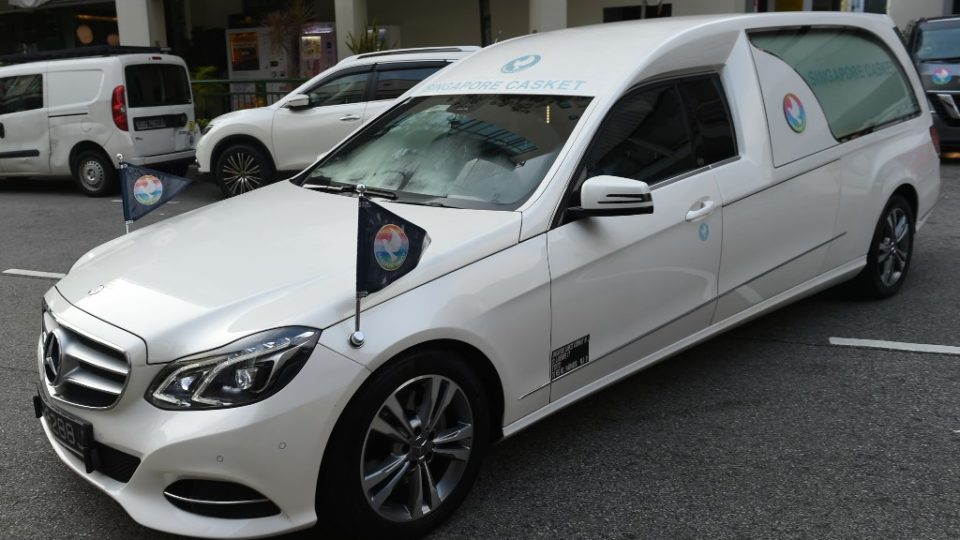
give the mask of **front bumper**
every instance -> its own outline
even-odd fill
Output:
[[[163,365],[150,365],[131,357],[131,371],[124,393],[110,409],[90,409],[69,405],[50,397],[45,384],[40,384],[44,399],[54,407],[92,423],[95,441],[141,459],[128,482],[120,482],[99,471],[87,473],[83,461],[62,446],[53,436],[44,419],[40,422],[58,457],[74,471],[117,501],[134,520],[148,527],[166,532],[205,538],[257,538],[310,527],[317,521],[314,506],[316,483],[325,445],[339,414],[367,374],[363,367],[319,345],[300,373],[285,389],[260,403],[232,409],[205,411],[165,411],[152,406],[143,398],[148,386]],[[207,517],[179,509],[162,495],[172,483],[185,479],[233,482],[256,490],[280,508],[280,513],[268,517],[231,519]],[[45,299],[60,323],[93,336],[123,332],[71,306],[53,288]],[[38,346],[38,366],[42,365],[42,351]]]
[[[939,135],[942,154],[960,151],[960,125],[954,123],[952,124],[938,114],[932,114],[933,121]]]

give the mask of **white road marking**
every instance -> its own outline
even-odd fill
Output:
[[[62,279],[66,274],[59,273],[38,271],[18,269],[9,269],[3,271],[2,274],[50,279]]]
[[[830,337],[829,341],[831,345],[852,347],[869,348],[900,351],[925,353],[951,355],[960,355],[960,347],[952,346],[910,343],[878,340],[844,338]]]

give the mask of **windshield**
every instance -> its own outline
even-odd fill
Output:
[[[398,202],[484,209],[513,210],[520,206],[542,181],[591,99],[586,97],[527,95],[447,95],[412,98],[371,123],[353,139],[327,157],[307,174],[304,185],[352,186],[362,182],[367,187],[396,192]]]
[[[949,60],[960,61],[960,23],[954,22],[938,22],[925,24],[919,28],[919,38],[916,44],[916,59],[921,60]]]

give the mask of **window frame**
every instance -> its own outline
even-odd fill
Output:
[[[46,106],[46,94],[44,86],[45,82],[45,78],[43,73],[28,73],[24,74],[12,75],[0,77],[0,79],[16,79],[36,77],[40,79],[40,106],[28,108],[27,109],[7,111],[4,104],[4,96],[0,96],[0,115],[8,115],[21,113],[44,109]],[[18,102],[22,102],[24,98],[24,94],[17,98]]]
[[[184,65],[170,63],[131,63],[123,66],[123,83],[126,89],[127,105],[130,109],[152,108],[193,105],[194,101],[189,73]],[[142,94],[143,88],[139,83],[140,76],[135,72],[142,69],[156,69],[160,77],[160,87],[165,95],[168,84],[167,71],[176,71],[177,83],[182,82],[186,85],[178,90],[185,91],[186,102],[167,102],[166,95],[160,104],[145,104],[141,102],[135,102],[130,93],[134,86],[132,80],[137,80],[137,86]],[[138,98],[142,101],[143,96],[139,94]],[[179,79],[180,74],[183,78]]]
[[[568,214],[569,209],[579,205],[578,197],[581,185],[589,178],[579,179],[585,170],[587,158],[598,143],[598,135],[611,123],[613,112],[623,101],[641,93],[664,86],[672,86],[680,101],[684,125],[693,148],[693,135],[694,127],[687,111],[687,104],[677,86],[682,82],[708,77],[715,77],[729,120],[734,142],[734,155],[711,164],[697,165],[694,148],[694,168],[663,179],[649,186],[651,192],[714,168],[728,164],[741,158],[737,126],[734,121],[720,73],[716,70],[701,70],[667,77],[651,79],[638,84],[625,91],[607,110],[602,120],[590,136],[590,142],[580,157],[568,182],[560,203],[554,214],[550,229],[557,228],[574,221]]]
[[[684,110],[687,114],[688,127],[691,135],[696,131],[695,119],[691,118],[687,109],[689,103],[683,98],[683,93],[679,91],[679,86],[686,82],[702,80],[710,80],[717,91],[720,97],[726,117],[730,127],[731,139],[733,143],[733,150],[732,155],[712,163],[705,163],[699,166],[711,167],[740,156],[740,146],[736,136],[738,132],[735,124],[733,120],[733,116],[722,79],[718,72],[712,72],[691,76],[683,77],[675,82],[680,94],[680,99],[684,106]],[[694,143],[694,158],[698,160],[701,156],[699,150],[702,150],[702,143],[699,149]],[[695,139],[691,136],[691,142],[696,143]]]
[[[370,73],[360,101],[342,104],[310,105],[304,108],[297,110],[310,110],[323,107],[329,107],[349,105],[354,105],[370,101],[372,86],[373,74],[374,64],[348,68],[333,73],[310,86],[306,89],[296,93],[309,96],[311,92],[320,87],[333,81],[343,77],[364,73]],[[290,108],[285,103],[284,108]]]
[[[429,61],[417,61],[399,62],[381,63],[375,64],[374,69],[368,84],[368,89],[366,102],[377,102],[395,100],[400,97],[376,99],[376,91],[379,80],[380,73],[388,71],[399,71],[437,67],[438,72],[453,63],[448,60],[433,60]]]
[[[817,100],[819,106],[823,111],[823,105],[816,93],[804,76],[798,71],[796,67],[782,58],[774,52],[761,47],[754,43],[752,37],[758,34],[779,32],[792,30],[802,35],[812,30],[829,30],[853,32],[862,36],[868,41],[877,45],[890,56],[898,71],[906,84],[915,107],[914,113],[860,130],[842,137],[837,137],[828,117],[827,126],[833,138],[840,145],[912,120],[922,116],[923,112],[923,106],[912,81],[904,67],[900,58],[884,39],[871,30],[857,26],[841,25],[798,25],[747,29],[746,34],[750,46],[773,56],[780,60],[797,74]],[[908,58],[912,58],[908,51]]]

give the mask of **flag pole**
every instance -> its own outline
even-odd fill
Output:
[[[118,160],[118,166],[121,171],[122,176],[122,170],[126,168],[127,164],[123,160],[123,154],[119,152],[116,156]],[[125,220],[125,234],[129,234],[130,230],[130,224],[133,223],[129,220]]]
[[[354,332],[350,335],[349,340],[350,344],[354,347],[359,348],[363,346],[365,342],[365,335],[360,329],[360,323],[361,301],[367,294],[366,292],[357,290],[356,294],[355,313],[355,326]],[[358,218],[359,220],[360,210],[364,201],[366,188],[363,184],[358,184],[355,189],[358,196]],[[360,248],[358,243],[357,249]],[[358,227],[361,225],[358,222]]]

